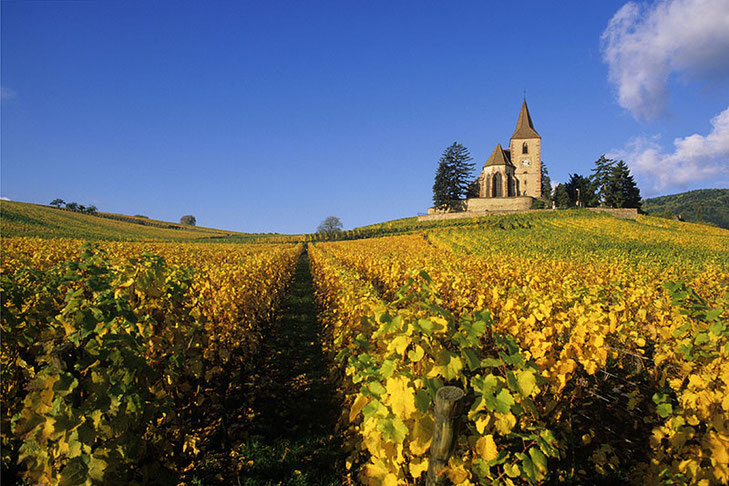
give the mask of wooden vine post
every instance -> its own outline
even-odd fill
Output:
[[[435,425],[430,452],[429,464],[426,481],[426,486],[437,486],[449,484],[446,475],[442,473],[448,464],[448,460],[453,450],[457,437],[465,392],[461,389],[453,386],[446,386],[439,389],[436,394],[434,418]]]

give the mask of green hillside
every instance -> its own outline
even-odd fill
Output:
[[[645,199],[642,208],[650,215],[672,218],[680,216],[684,221],[709,223],[729,230],[729,189],[703,189],[677,194]]]
[[[187,226],[140,217],[136,217],[107,213],[92,215],[58,209],[47,206],[11,201],[1,201],[0,206],[0,232],[3,237],[22,236],[47,238],[58,237],[66,237],[101,240],[163,240],[172,241],[234,239],[249,238],[255,236],[215,229]]]

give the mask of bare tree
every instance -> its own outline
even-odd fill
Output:
[[[316,232],[324,232],[326,233],[342,231],[343,226],[339,218],[334,216],[328,216],[318,227]]]

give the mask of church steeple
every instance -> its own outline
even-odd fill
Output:
[[[514,139],[530,139],[537,138],[541,139],[541,136],[536,132],[527,107],[526,100],[524,100],[520,112],[515,131],[511,138]]]

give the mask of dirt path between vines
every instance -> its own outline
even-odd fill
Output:
[[[319,324],[316,317],[312,277],[309,268],[308,254],[304,252],[299,260],[294,278],[285,300],[282,317],[272,325],[269,335],[264,338],[260,364],[253,376],[252,399],[249,415],[252,419],[249,439],[240,446],[239,452],[245,465],[239,476],[241,485],[277,484],[290,485],[341,485],[341,447],[334,429],[341,408],[335,403],[335,391],[327,379],[329,364],[322,352]]]
[[[259,354],[236,374],[229,376],[229,392],[226,397],[227,427],[217,427],[215,437],[206,441],[205,453],[198,456],[182,478],[182,483],[197,486],[228,484],[235,486],[276,486],[341,485],[344,472],[341,442],[334,429],[342,407],[336,403],[336,390],[328,381],[330,364],[322,352],[319,323],[317,319],[312,278],[309,267],[308,255],[305,250],[297,265],[294,277],[283,303],[281,317],[266,329]],[[210,416],[211,422],[221,424],[214,414]]]

